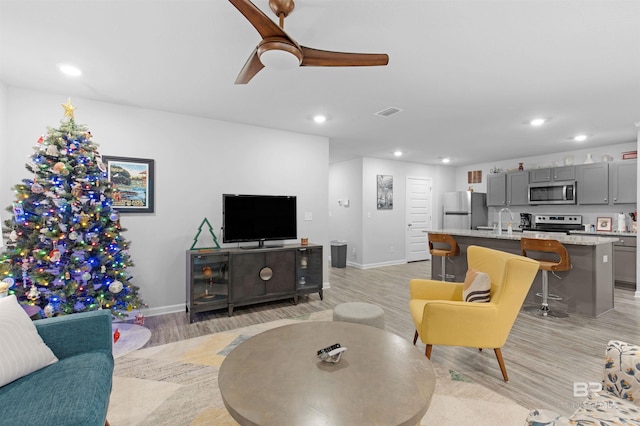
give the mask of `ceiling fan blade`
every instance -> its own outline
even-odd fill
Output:
[[[256,29],[263,39],[269,37],[281,37],[293,41],[290,36],[285,33],[283,29],[282,29],[265,14],[250,1],[248,0],[229,0],[246,18]]]
[[[328,51],[321,50],[300,46],[303,54],[303,58],[301,66],[383,66],[388,64],[389,58],[387,54],[375,54],[351,53]]]
[[[251,54],[235,80],[235,84],[247,84],[264,66],[260,60],[256,48]]]

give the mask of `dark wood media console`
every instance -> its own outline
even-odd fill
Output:
[[[187,250],[186,257],[187,265],[186,310],[189,314],[189,320],[193,323],[196,313],[227,308],[230,317],[235,307],[291,298],[296,304],[299,296],[317,292],[323,299],[323,246],[311,244],[304,246],[296,244],[276,247],[266,247],[247,249],[235,248]]]

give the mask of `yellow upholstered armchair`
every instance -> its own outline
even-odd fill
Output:
[[[461,346],[481,348],[493,348],[505,381],[509,381],[500,349],[505,343],[526,296],[537,273],[539,265],[537,261],[521,256],[477,246],[468,246],[467,257],[469,269],[473,269],[487,274],[491,282],[490,289],[490,301],[482,303],[463,301],[463,284],[422,279],[411,279],[410,284],[410,298],[409,307],[416,329],[414,344],[419,336],[426,347],[425,354],[430,360],[432,345]]]

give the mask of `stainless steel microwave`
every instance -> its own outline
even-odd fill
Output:
[[[528,196],[529,204],[533,205],[542,204],[576,204],[576,181],[560,181],[558,182],[550,182],[529,184]]]

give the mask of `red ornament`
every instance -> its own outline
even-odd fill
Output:
[[[42,136],[40,136],[37,141],[38,144],[42,144],[44,140],[44,137]]]
[[[115,343],[119,340],[120,336],[120,333],[118,328],[117,327],[113,335],[114,343]]]
[[[52,262],[58,262],[60,259],[61,258],[60,251],[56,249],[55,249],[51,251],[49,255],[51,263]]]

